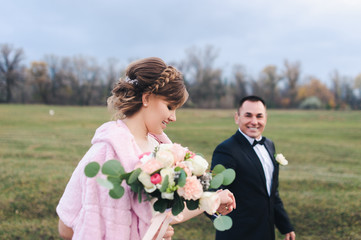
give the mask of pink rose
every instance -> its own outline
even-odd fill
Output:
[[[177,191],[180,197],[181,196],[187,200],[195,200],[199,199],[202,195],[203,191],[203,188],[200,182],[197,178],[196,176],[186,177],[186,182],[185,186],[178,189]]]
[[[172,146],[171,150],[174,156],[174,163],[181,162],[179,161],[184,161],[184,158],[187,152],[187,149],[181,146],[180,144],[174,143]]]
[[[152,159],[148,161],[141,166],[142,171],[147,172],[145,173],[151,174],[160,169],[161,167],[162,169],[162,166],[160,162],[153,158]]]
[[[187,176],[192,176],[192,170],[190,169],[191,165],[190,162],[184,161],[180,161],[182,162],[177,162],[176,165],[176,167],[180,167],[186,172]]]
[[[160,174],[158,173],[156,173],[152,175],[150,179],[153,184],[157,184],[161,182],[162,180],[162,178]]]

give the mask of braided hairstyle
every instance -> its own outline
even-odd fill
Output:
[[[121,119],[132,116],[140,110],[143,104],[142,97],[144,93],[151,93],[164,98],[172,107],[176,108],[182,106],[188,98],[188,94],[181,73],[175,68],[166,64],[162,59],[154,57],[141,59],[131,63],[126,70],[125,77],[121,78],[115,85],[112,91],[112,95],[107,100],[109,109],[115,111],[114,118]]]

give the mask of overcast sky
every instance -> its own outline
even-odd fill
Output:
[[[285,58],[292,62],[300,61],[303,78],[312,75],[326,82],[332,72],[337,69],[341,75],[353,78],[361,72],[361,0],[130,0],[17,0],[0,0],[0,44],[10,44],[16,48],[23,48],[26,56],[26,62],[43,59],[45,55],[66,56],[70,57],[80,55],[94,57],[101,63],[111,57],[116,58],[125,63],[130,59],[157,56],[162,58],[167,62],[185,60],[185,50],[193,46],[201,48],[212,44],[219,54],[215,65],[229,72],[235,64],[243,65],[247,73],[256,78],[264,67],[271,64],[276,65],[281,71]]]

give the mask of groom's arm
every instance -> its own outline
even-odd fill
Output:
[[[285,209],[284,208],[283,203],[279,195],[278,190],[277,190],[275,194],[274,212],[275,216],[275,224],[276,226],[282,234],[290,233],[290,232],[294,231],[294,228],[291,223],[287,213]]]
[[[277,173],[273,182],[276,186],[275,187],[274,211],[275,219],[275,224],[278,229],[282,234],[286,234],[294,231],[294,228],[291,223],[287,213],[285,209],[278,190],[279,184],[279,169],[277,169]],[[269,143],[266,143],[269,148],[271,157],[274,156],[275,152],[275,147],[274,143],[270,140],[265,141]],[[279,168],[278,164],[275,168]]]
[[[276,185],[275,195],[274,202],[274,206],[275,224],[276,226],[282,234],[286,234],[291,232],[295,230],[291,223],[287,213],[284,207],[283,203],[279,194],[278,187],[279,183],[278,178],[278,173],[275,177],[274,182]]]

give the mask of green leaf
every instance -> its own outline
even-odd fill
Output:
[[[233,223],[231,218],[228,216],[218,216],[213,222],[214,226],[218,231],[222,231],[229,230],[232,226]]]
[[[168,204],[167,200],[162,199],[158,199],[154,204],[153,206],[154,210],[162,213],[166,210]]]
[[[233,169],[229,168],[222,172],[223,177],[224,175],[223,185],[227,186],[227,185],[231,184],[234,180],[236,176],[236,175],[235,171]]]
[[[169,184],[169,175],[166,175],[166,176],[163,181],[161,188],[159,189],[161,193],[162,192],[166,192],[167,189]]]
[[[119,185],[119,186],[114,187],[113,189],[109,191],[109,194],[112,198],[117,199],[121,198],[124,194],[125,191],[123,187]]]
[[[217,174],[219,175],[214,176],[211,181],[210,184],[210,188],[212,189],[216,189],[220,187],[222,185],[224,177],[222,174]]]
[[[113,187],[114,187],[112,183],[106,179],[104,179],[99,177],[95,180],[99,183],[98,184],[108,189],[113,189]]]
[[[217,164],[213,169],[212,171],[212,175],[216,175],[224,171],[225,170],[227,169],[222,165],[221,164]]]
[[[130,173],[125,173],[121,175],[121,178],[126,180],[128,184],[128,182],[129,178],[132,173],[133,172],[128,172]]]
[[[141,183],[138,181],[135,182],[129,185],[130,186],[132,191],[136,193],[137,193],[142,190],[143,186],[142,183]]]
[[[109,176],[108,175],[107,180],[113,184],[114,186],[121,185],[121,183],[123,180],[121,176],[116,176],[118,177],[113,176]]]
[[[138,168],[134,170],[133,170],[130,175],[127,181],[128,184],[132,184],[138,180],[138,176],[140,175],[141,171],[141,170],[142,169]]]
[[[184,187],[185,183],[186,183],[186,179],[187,175],[185,171],[182,169],[180,171],[180,175],[178,181],[178,186],[183,187]]]
[[[175,217],[176,216],[183,211],[184,207],[184,202],[182,198],[180,198],[176,193],[174,196],[174,205],[172,207],[172,213]]]
[[[100,167],[99,163],[95,162],[91,162],[87,164],[84,170],[86,176],[91,178],[96,176],[98,173],[100,169]]]
[[[180,169],[184,169],[178,166],[173,170],[175,171],[177,171],[175,172],[182,170]]]
[[[105,175],[118,176],[122,173],[120,172],[124,172],[124,170],[121,164],[118,160],[110,160],[106,162],[105,162],[102,167],[102,173]]]
[[[195,200],[187,200],[185,201],[188,209],[191,210],[196,210],[198,208],[199,204],[199,200],[193,201]]]
[[[140,187],[138,190],[138,202],[141,203],[142,201],[142,190]]]

